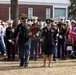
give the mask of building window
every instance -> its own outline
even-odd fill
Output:
[[[61,17],[65,17],[66,19],[66,8],[55,8],[54,11],[54,18],[60,19],[59,18]]]
[[[33,13],[33,8],[28,8],[28,18],[31,19],[32,19]]]
[[[50,18],[50,8],[46,8],[46,19]]]

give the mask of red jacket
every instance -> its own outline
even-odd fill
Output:
[[[66,34],[66,39],[68,39],[68,35],[70,34],[72,40],[72,44],[74,44],[74,32],[72,31],[68,32]]]

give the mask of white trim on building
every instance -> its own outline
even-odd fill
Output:
[[[53,18],[55,18],[55,13],[54,15],[55,10],[54,12],[55,8],[65,8],[66,10],[66,17],[64,18],[68,19],[68,13],[67,15],[68,11],[68,6],[62,6],[58,5],[60,6],[53,6]]]
[[[33,15],[33,8],[28,8],[28,18],[31,19],[32,19]]]
[[[66,20],[68,17],[68,13],[67,15],[68,11],[68,6],[70,6],[70,0],[19,0],[18,3],[18,4],[31,5],[48,5],[53,6],[53,18],[55,18],[55,16],[54,12],[55,8],[65,8],[66,10]],[[10,4],[10,0],[0,0],[0,4]]]
[[[46,8],[46,19],[50,18],[51,12],[50,8]]]
[[[70,0],[18,0],[18,4],[27,4],[32,5],[30,4],[35,5],[61,5],[59,6],[63,5],[62,6],[64,5],[69,6],[70,4]],[[10,4],[10,0],[0,0],[0,4]]]

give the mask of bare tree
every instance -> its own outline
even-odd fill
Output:
[[[11,19],[14,21],[13,26],[15,27],[18,23],[18,0],[11,0]]]
[[[70,0],[71,4],[69,7],[69,15],[73,17],[72,18],[76,20],[76,0]]]

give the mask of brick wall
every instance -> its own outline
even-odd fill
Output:
[[[33,16],[38,16],[40,18],[46,18],[46,8],[50,8],[51,10],[51,16],[50,17],[54,16],[52,15],[53,13],[53,6],[49,6],[41,5],[20,5],[19,8],[19,15],[23,14],[21,13],[26,13],[28,16],[28,8],[33,8]]]
[[[5,21],[9,19],[9,6],[11,5],[4,4],[0,4],[0,19],[4,20]]]
[[[46,5],[48,6],[44,5],[19,5],[19,16],[23,13],[27,14],[28,16],[28,8],[33,8],[33,14],[34,16],[38,16],[40,18],[46,18],[46,8],[50,8],[51,10],[51,16],[49,17],[52,17],[53,11],[53,6],[50,6]],[[7,21],[9,18],[9,9],[10,5],[8,4],[0,4],[0,19],[5,20],[3,21]]]

